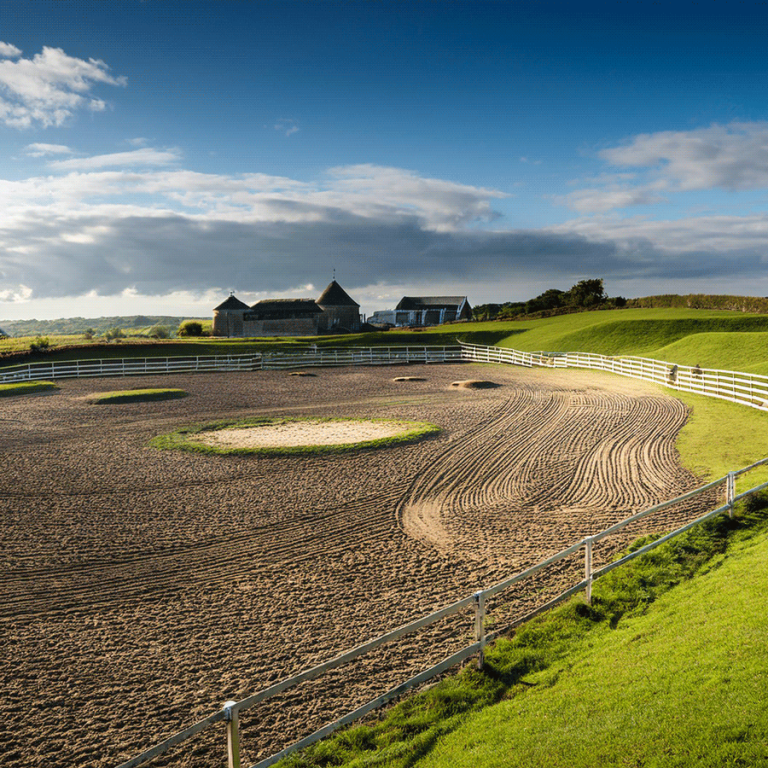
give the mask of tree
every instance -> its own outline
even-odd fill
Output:
[[[606,298],[602,279],[589,279],[580,281],[569,290],[567,296],[567,303],[573,306],[582,307],[586,307],[595,306],[604,302]]]
[[[178,336],[187,337],[197,337],[202,336],[203,332],[202,322],[193,320],[185,320],[180,324],[177,332]]]

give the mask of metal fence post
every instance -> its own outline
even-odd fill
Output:
[[[227,744],[228,768],[241,768],[240,756],[239,735],[238,712],[233,707],[237,704],[232,699],[224,703],[223,707],[226,714],[227,730]]]
[[[729,517],[733,520],[734,512],[735,484],[735,472],[731,471],[727,474],[726,490],[727,502],[729,509]]]
[[[481,590],[474,594],[475,626],[475,637],[476,641],[482,643],[478,655],[477,669],[482,670],[484,665],[484,658],[485,636],[484,628],[485,612],[485,595]]]
[[[587,582],[586,589],[586,601],[590,606],[592,603],[592,571],[593,549],[593,537],[587,537],[584,539],[585,549],[585,577]]]

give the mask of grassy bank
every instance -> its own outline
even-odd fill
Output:
[[[654,604],[627,612],[615,628],[602,619],[595,628],[582,633],[573,631],[568,654],[518,678],[523,685],[509,691],[508,699],[470,718],[417,765],[427,768],[566,766],[572,768],[599,766],[757,766],[768,762],[768,707],[764,696],[768,679],[768,661],[763,651],[763,639],[768,628],[764,598],[768,585],[768,572],[763,566],[768,553],[768,539],[763,522],[755,530],[737,532],[726,556],[718,553],[708,558],[696,579],[658,597]],[[599,584],[597,610],[610,604],[618,584]],[[507,654],[524,638],[516,637],[496,652]]]
[[[473,666],[396,706],[379,721],[349,729],[283,762],[297,768],[380,766],[446,768],[459,766],[750,765],[755,757],[768,757],[768,713],[763,694],[768,675],[768,660],[762,652],[762,637],[768,627],[762,600],[768,578],[762,563],[768,554],[767,515],[755,505],[741,510],[734,521],[721,516],[595,582],[592,607],[580,597],[520,628],[511,638],[501,640],[488,650],[486,670],[480,674]]]

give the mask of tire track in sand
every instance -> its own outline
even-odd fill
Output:
[[[455,441],[415,480],[397,506],[399,525],[408,536],[446,555],[460,553],[473,559],[501,558],[502,562],[519,561],[522,549],[536,548],[543,529],[550,529],[556,521],[566,537],[571,530],[563,524],[563,518],[605,520],[605,525],[690,487],[693,478],[678,467],[674,441],[687,418],[687,408],[678,400],[661,396],[641,396],[606,390],[576,392],[555,388],[530,388],[523,385],[506,401],[501,409],[460,440]]]

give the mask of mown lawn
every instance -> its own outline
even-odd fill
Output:
[[[703,574],[661,596],[643,614],[621,620],[614,630],[605,625],[575,642],[570,652],[556,663],[520,678],[525,684],[506,700],[467,719],[456,731],[437,744],[430,755],[415,764],[427,768],[563,766],[569,768],[608,766],[708,767],[768,765],[768,658],[763,649],[768,626],[765,596],[768,590],[768,535],[744,538],[724,555],[712,559]]]

